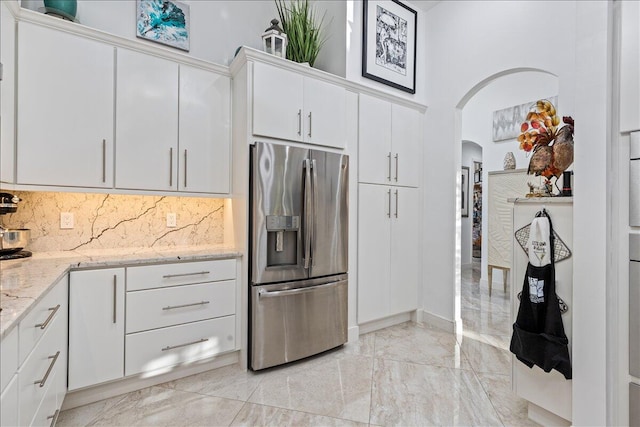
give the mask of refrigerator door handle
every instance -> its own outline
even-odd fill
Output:
[[[310,252],[311,260],[311,267],[315,266],[316,262],[315,263],[314,249],[316,237],[317,229],[316,219],[315,215],[317,207],[318,195],[318,181],[316,161],[315,159],[311,160],[312,178],[312,194],[313,198],[312,202],[311,219],[311,224],[313,224],[311,231],[311,248]]]
[[[305,174],[304,195],[305,223],[304,224],[304,269],[308,269],[310,265],[311,249],[311,226],[312,222],[311,193],[312,189],[311,176],[311,161],[305,158],[304,163]]]
[[[337,286],[345,281],[335,281],[330,283],[319,285],[293,289],[278,291],[268,291],[264,289],[260,289],[258,293],[259,298],[277,297],[287,296],[317,291],[321,289],[325,289]]]

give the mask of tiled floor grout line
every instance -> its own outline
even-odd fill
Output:
[[[369,414],[368,421],[368,425],[370,426],[372,421],[373,403],[373,397],[374,377],[376,361],[376,342],[377,334],[373,331],[373,343],[372,358],[371,371],[370,394]]]
[[[249,403],[248,401],[245,401],[238,411],[234,416],[234,417],[228,425],[229,426],[233,425],[239,415],[243,410]]]

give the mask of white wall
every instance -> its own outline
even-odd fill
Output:
[[[314,5],[319,20],[324,14],[324,21],[323,26],[327,38],[318,56],[314,67],[342,77],[346,77],[346,49],[347,27],[346,19],[347,13],[347,2],[340,0],[315,0]]]
[[[469,217],[461,217],[461,266],[470,265],[472,261],[472,247],[473,241],[472,237],[473,219],[473,198],[474,176],[474,162],[483,162],[483,151],[481,146],[474,141],[466,141],[462,140],[462,156],[461,165],[469,168],[469,185],[468,189]]]
[[[261,34],[270,26],[271,19],[279,17],[273,0],[254,1],[247,0],[219,1],[186,0],[182,1],[190,6],[190,49],[188,55],[222,65],[229,65],[237,48],[243,45],[262,50]],[[136,39],[136,0],[105,0],[95,1],[79,0],[76,18],[84,25],[95,28],[130,39]],[[326,6],[328,28],[343,31],[344,16],[333,19],[333,13],[341,12],[339,2],[331,1]],[[344,69],[344,53],[341,59],[337,57],[337,64],[332,63],[332,58],[327,56],[318,64],[318,68],[330,71]],[[35,10],[43,6],[43,0],[22,0],[23,7]],[[343,36],[327,39],[326,50],[335,49],[334,43],[343,43]],[[321,15],[323,11],[318,7],[318,11]]]
[[[424,286],[424,309],[445,319],[460,320],[455,301],[460,286],[455,266],[460,264],[460,254],[455,237],[459,231],[459,205],[455,197],[457,174],[460,166],[461,114],[459,110],[482,85],[491,79],[514,70],[539,69],[557,75],[559,80],[558,92],[564,113],[576,118],[576,171],[574,228],[589,232],[576,232],[574,240],[574,331],[573,425],[606,425],[606,297],[605,293],[606,235],[607,151],[607,30],[608,4],[604,1],[550,1],[453,1],[440,3],[426,13],[427,28],[426,51],[429,59],[425,73],[421,77],[427,89],[427,139],[425,147],[425,167],[428,181],[436,177],[442,182],[428,199],[439,201],[425,209],[426,236],[439,243],[438,253],[426,251],[424,265],[429,277]]]

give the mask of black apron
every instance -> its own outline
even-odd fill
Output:
[[[563,374],[567,380],[572,378],[572,371],[568,348],[568,339],[564,330],[558,298],[555,291],[555,263],[553,253],[553,229],[550,219],[544,210],[542,215],[547,216],[550,226],[550,234],[551,264],[540,267],[528,264],[523,285],[517,319],[513,326],[513,333],[509,350],[522,362],[531,368],[536,364],[547,373],[554,369]]]

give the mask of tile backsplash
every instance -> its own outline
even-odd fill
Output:
[[[0,217],[5,228],[31,228],[31,240],[26,249],[36,252],[51,251],[65,251],[79,249],[105,249],[139,247],[167,247],[176,246],[222,244],[224,239],[224,199],[160,196],[117,195],[107,194],[36,192],[14,192],[22,200],[18,205],[18,212]],[[74,215],[74,229],[60,229],[60,212],[69,212]],[[176,228],[167,228],[167,213],[175,213],[177,218]]]

